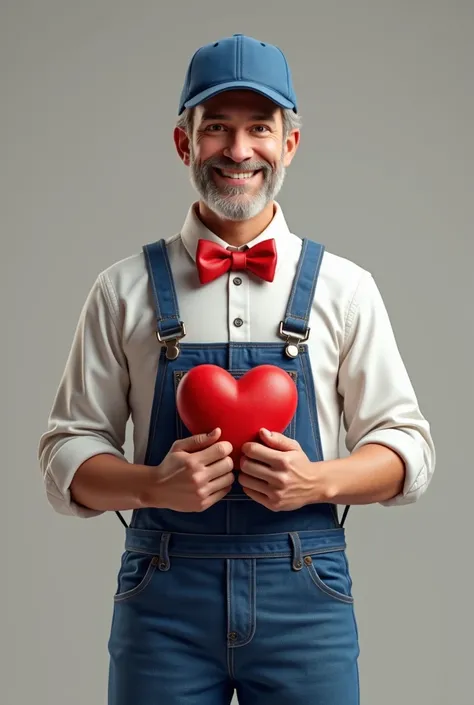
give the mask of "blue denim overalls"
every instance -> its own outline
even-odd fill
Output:
[[[236,690],[240,705],[359,705],[358,638],[345,545],[345,535],[333,504],[313,504],[294,511],[272,512],[246,496],[237,480],[228,496],[204,512],[183,513],[170,510],[144,509],[133,513],[118,578],[110,640],[109,705],[229,705]],[[188,435],[177,414],[175,399],[177,386],[186,370],[207,362],[223,367],[237,377],[259,364],[272,364],[287,370],[297,385],[299,399],[296,414],[285,433],[296,439],[312,462],[323,460],[317,413],[316,396],[307,348],[308,323],[324,247],[305,239],[284,321],[280,324],[281,343],[251,343],[181,344],[184,331],[164,240],[143,247],[156,306],[157,336],[163,345],[159,361],[145,464],[155,466],[161,463],[175,439]]]

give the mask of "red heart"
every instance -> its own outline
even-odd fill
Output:
[[[286,429],[295,414],[298,398],[296,386],[288,372],[272,365],[260,365],[248,371],[239,379],[234,378],[228,371],[216,365],[202,364],[193,368],[182,377],[177,389],[177,409],[183,423],[192,434],[207,433],[217,427],[221,428],[221,439],[229,441],[234,449],[232,456],[234,467],[238,470],[242,444],[248,441],[257,440],[259,430],[263,427],[271,431],[282,432]]]

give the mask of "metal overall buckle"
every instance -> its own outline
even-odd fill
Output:
[[[173,333],[169,335],[160,335],[160,331],[156,331],[156,335],[158,340],[162,345],[166,347],[166,358],[170,360],[176,360],[180,353],[179,341],[186,335],[186,331],[184,323],[180,321],[180,330],[179,334]]]
[[[299,344],[305,342],[309,337],[310,330],[309,326],[303,334],[293,332],[285,331],[283,327],[284,325],[284,321],[280,322],[279,332],[280,336],[286,340],[286,344],[285,351],[286,355],[291,358],[296,358],[299,353]]]

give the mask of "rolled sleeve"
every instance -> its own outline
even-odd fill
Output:
[[[83,507],[73,500],[70,489],[75,474],[81,465],[93,456],[104,453],[124,458],[123,448],[129,411],[128,403],[129,379],[127,363],[121,343],[117,310],[110,283],[105,274],[100,274],[92,288],[83,307],[63,374],[49,418],[47,430],[40,439],[38,455],[48,501],[55,511],[62,514],[86,518],[98,516],[103,512]]]
[[[348,311],[346,326],[346,339],[340,367],[338,390],[343,400],[343,420],[346,431],[346,446],[350,453],[366,444],[379,444],[390,448],[400,456],[405,466],[405,478],[403,488],[399,495],[380,503],[384,506],[396,506],[414,503],[424,494],[431,480],[435,466],[435,450],[428,422],[421,412],[416,395],[399,351],[388,315],[380,293],[372,277],[368,272],[364,272],[360,280]]]
[[[72,515],[82,518],[89,518],[98,516],[104,512],[90,509],[81,505],[74,501],[71,495],[70,488],[73,479],[76,472],[85,461],[99,454],[111,454],[123,459],[123,453],[104,441],[87,436],[67,439],[51,459],[44,477],[46,491],[48,500],[52,507],[60,514]]]

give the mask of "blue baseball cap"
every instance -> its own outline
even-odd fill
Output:
[[[234,35],[206,45],[197,50],[193,56],[188,67],[179,105],[179,115],[187,108],[192,108],[222,92],[230,90],[252,90],[265,96],[281,107],[297,112],[297,104],[290,69],[284,54],[278,47],[241,34]]]

